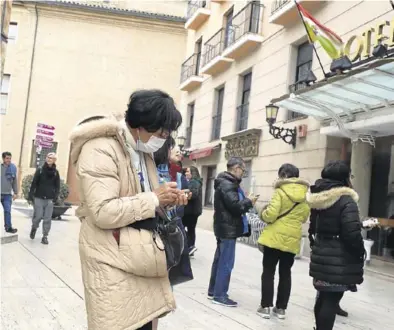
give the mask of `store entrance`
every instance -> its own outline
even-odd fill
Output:
[[[371,189],[369,209],[369,216],[379,218],[380,228],[376,228],[368,232],[368,238],[374,240],[374,244],[371,251],[374,256],[385,261],[389,261],[394,262],[394,135],[387,137],[376,139],[376,147],[373,152],[373,159],[371,179]]]

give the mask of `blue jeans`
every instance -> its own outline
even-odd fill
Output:
[[[235,259],[235,255],[236,239],[223,239],[217,238],[217,246],[212,266],[211,272],[211,276],[209,285],[208,294],[214,296],[214,298],[219,299],[226,298],[228,292],[232,270],[234,266]]]
[[[4,213],[4,225],[6,229],[12,228],[11,217],[11,211],[12,199],[12,195],[10,194],[1,194],[1,203],[3,207]]]

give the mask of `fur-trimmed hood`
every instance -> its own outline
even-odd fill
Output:
[[[110,116],[84,123],[77,126],[73,129],[69,137],[71,144],[71,153],[70,153],[72,164],[75,164],[77,161],[80,153],[84,144],[90,140],[97,138],[104,137],[112,137],[119,140],[122,133],[122,126],[120,125],[120,121],[122,117],[120,114],[112,114]]]
[[[274,182],[274,188],[276,189],[280,189],[285,192],[287,196],[291,199],[292,202],[302,203],[306,201],[306,194],[310,185],[307,181],[299,178],[288,178],[284,179],[279,179]]]
[[[359,197],[356,191],[348,187],[337,187],[331,189],[314,193],[308,191],[307,198],[307,202],[311,208],[321,210],[328,209],[333,205],[343,196],[350,196],[358,204]]]

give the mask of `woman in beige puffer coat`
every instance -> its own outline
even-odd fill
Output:
[[[132,227],[136,224],[144,226],[144,219],[154,218],[156,206],[170,203],[186,204],[179,190],[166,186],[158,187],[156,167],[149,149],[159,147],[149,141],[159,142],[180,125],[181,117],[174,105],[172,98],[160,91],[142,91],[132,94],[125,120],[118,121],[114,118],[103,118],[79,125],[72,133],[70,139],[72,144],[71,159],[76,168],[81,204],[76,213],[81,221],[79,246],[89,330],[119,330],[152,329],[152,321],[175,309],[175,302],[168,277],[163,243],[158,237],[154,243],[152,231]],[[156,118],[173,118],[169,120],[157,123],[158,129],[153,129],[150,117],[153,113]],[[147,113],[133,113],[129,113],[142,108]],[[135,117],[135,125],[129,121]]]

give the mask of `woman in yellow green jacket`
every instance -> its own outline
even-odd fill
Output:
[[[274,184],[275,192],[268,206],[261,213],[262,220],[267,224],[257,242],[264,248],[262,283],[262,290],[261,305],[258,310],[258,314],[264,318],[270,318],[271,312],[270,307],[273,307],[274,285],[274,277],[277,264],[279,263],[279,281],[276,304],[273,310],[274,315],[281,319],[285,319],[285,313],[290,296],[291,288],[291,269],[293,265],[295,256],[299,253],[302,234],[302,224],[306,222],[310,213],[310,209],[306,202],[306,195],[309,187],[309,183],[299,178],[299,169],[291,164],[283,164],[278,172],[279,178]]]

